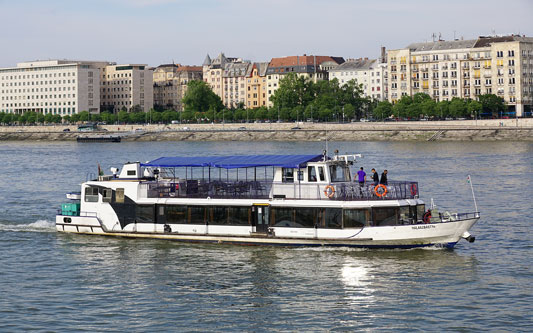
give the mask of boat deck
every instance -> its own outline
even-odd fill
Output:
[[[354,182],[325,183],[315,184],[286,183],[267,181],[250,181],[242,180],[238,181],[204,180],[146,181],[141,184],[142,196],[148,198],[199,198],[262,199],[294,199],[317,200],[361,201],[368,200],[397,200],[418,198],[418,182],[411,182],[391,181],[385,186],[386,191],[383,195],[376,194],[374,183],[366,183],[362,186]],[[327,186],[332,187],[326,192]]]

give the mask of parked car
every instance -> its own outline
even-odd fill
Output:
[[[240,131],[246,130],[246,127],[242,126],[243,127],[239,127],[238,130],[242,130]]]
[[[291,128],[291,130],[299,130],[302,128],[298,126],[295,127]]]
[[[63,128],[63,132],[70,132],[70,129],[69,128],[65,128],[64,130]]]

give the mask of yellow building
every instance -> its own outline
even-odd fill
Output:
[[[267,84],[266,73],[268,66],[268,62],[262,63],[254,63],[251,68],[250,76],[247,78],[246,87],[246,108],[251,109],[261,107],[267,107]]]

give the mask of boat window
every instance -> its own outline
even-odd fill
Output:
[[[118,203],[124,203],[124,188],[117,188],[115,192],[115,201]]]
[[[308,166],[308,181],[311,182],[316,182],[317,180],[316,170],[314,166]]]
[[[342,226],[342,209],[340,208],[325,208],[325,227],[328,228],[341,228]]]
[[[409,212],[410,210],[409,215],[410,213],[409,217],[410,217],[412,221],[416,222],[417,220],[417,207],[415,206],[409,206]]]
[[[136,205],[136,221],[139,223],[153,223],[155,222],[154,215],[154,205]]]
[[[128,176],[135,176],[136,174],[136,170],[128,170],[127,173]]]
[[[96,187],[89,187],[85,188],[85,202],[98,202],[98,188]]]
[[[401,224],[406,224],[410,223],[410,217],[411,219],[410,212],[410,206],[401,206],[399,209],[399,220]]]
[[[271,210],[271,225],[278,227],[291,227],[293,223],[293,209],[291,208],[273,207]]]
[[[360,228],[364,227],[367,223],[368,218],[370,214],[369,210],[361,209],[345,209],[343,212],[343,228]]]
[[[227,207],[221,206],[215,206],[209,208],[209,224],[218,225],[223,225],[228,224],[228,212]]]
[[[170,206],[170,205],[164,207],[165,211],[165,218],[167,223],[170,223],[183,224],[187,223],[187,206]]]
[[[317,213],[318,213],[316,208],[294,208],[294,214],[293,227],[314,227],[317,220]]]
[[[423,204],[416,206],[417,212],[417,220],[422,220],[423,216],[425,212],[425,205]]]
[[[343,182],[348,181],[346,177],[347,173],[345,172],[344,167],[336,165],[331,165],[329,166],[331,182]]]
[[[112,190],[110,189],[104,189],[102,190],[103,202],[111,202],[112,196]]]
[[[194,224],[205,224],[205,207],[203,206],[189,206],[189,223]]]
[[[294,169],[290,168],[282,168],[282,182],[293,183],[294,181]]]
[[[318,168],[319,178],[320,181],[325,181],[325,177],[324,168],[323,166],[319,166]]]
[[[271,207],[271,225],[275,227],[311,228],[315,228],[315,225],[320,228],[341,228],[342,224],[342,209],[338,208],[301,207],[297,208]]]
[[[372,209],[373,217],[373,221],[375,226],[387,226],[396,225],[397,223],[397,208],[393,207],[377,207]]]
[[[229,207],[229,219],[228,223],[231,225],[249,225],[250,215],[251,211],[250,207]]]

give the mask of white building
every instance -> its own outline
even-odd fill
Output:
[[[153,70],[142,64],[129,64],[117,65],[113,64],[105,67],[101,73],[101,94],[102,110],[107,110],[117,112],[124,108],[128,110],[139,108],[139,111],[148,112],[153,106]]]
[[[47,114],[70,115],[84,111],[95,113],[99,112],[100,102],[100,69],[107,65],[107,62],[97,62],[62,60],[50,60],[46,61],[35,61],[18,63],[16,68],[0,68],[0,112],[13,113],[20,113],[31,111]]]
[[[414,43],[403,49],[389,50],[388,55],[389,89],[389,100],[394,103],[403,96],[425,93],[438,101],[450,100],[454,97],[476,99],[485,94],[494,94],[504,99],[510,113],[519,116],[531,114],[533,107],[533,38],[514,35],[508,36],[496,36],[482,37],[472,40],[439,41],[424,43]]]
[[[350,59],[329,71],[329,80],[337,79],[341,86],[346,84],[353,79],[358,84],[362,85],[364,95],[380,101],[387,99],[387,64],[375,59],[361,58],[357,59]]]

